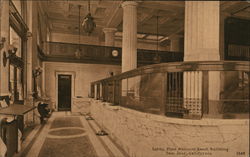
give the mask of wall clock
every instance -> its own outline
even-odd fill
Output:
[[[115,57],[116,57],[120,54],[119,53],[117,50],[113,50],[112,52],[112,56]]]

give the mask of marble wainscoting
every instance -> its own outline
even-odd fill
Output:
[[[95,120],[109,135],[113,139],[132,157],[178,157],[176,156],[185,157],[183,156],[198,157],[202,156],[217,157],[221,156],[234,157],[239,155],[246,156],[249,154],[249,119],[212,119],[204,118],[200,120],[183,119],[177,118],[172,118],[164,116],[145,113],[118,106],[113,106],[108,103],[102,102],[98,100],[90,100],[91,115]]]
[[[88,114],[90,111],[90,101],[89,99],[91,98],[73,98],[72,112],[75,113],[73,112],[77,113]]]

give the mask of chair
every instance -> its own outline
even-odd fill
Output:
[[[44,123],[44,119],[47,118],[51,117],[50,116],[50,109],[48,109],[48,104],[40,102],[39,101],[37,108],[38,111],[40,115],[40,121],[42,125]]]

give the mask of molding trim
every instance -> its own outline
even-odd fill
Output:
[[[73,99],[75,96],[75,84],[76,76],[76,72],[72,71],[59,71],[57,70],[54,72],[55,76],[55,97],[56,103],[55,101],[56,105],[55,103],[56,107],[55,105],[57,112],[58,110],[58,75],[71,75],[71,79],[72,77],[71,82],[71,109],[72,111]]]

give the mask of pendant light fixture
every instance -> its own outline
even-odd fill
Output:
[[[158,42],[159,34],[158,25],[159,17],[157,12],[156,21],[156,26],[157,24],[156,31],[157,38],[156,47],[156,53],[154,58],[153,59],[155,63],[160,63],[161,61],[161,57],[159,55],[158,48],[159,50],[158,46]]]
[[[78,8],[79,6],[79,11],[78,24],[78,47],[75,53],[75,57],[78,59],[80,59],[81,55],[80,42],[80,11],[81,7],[79,4]]]
[[[94,21],[94,19],[91,15],[90,10],[90,0],[88,0],[88,13],[86,17],[84,19],[82,25],[85,32],[89,35],[93,32],[95,27],[96,27],[96,25]]]

